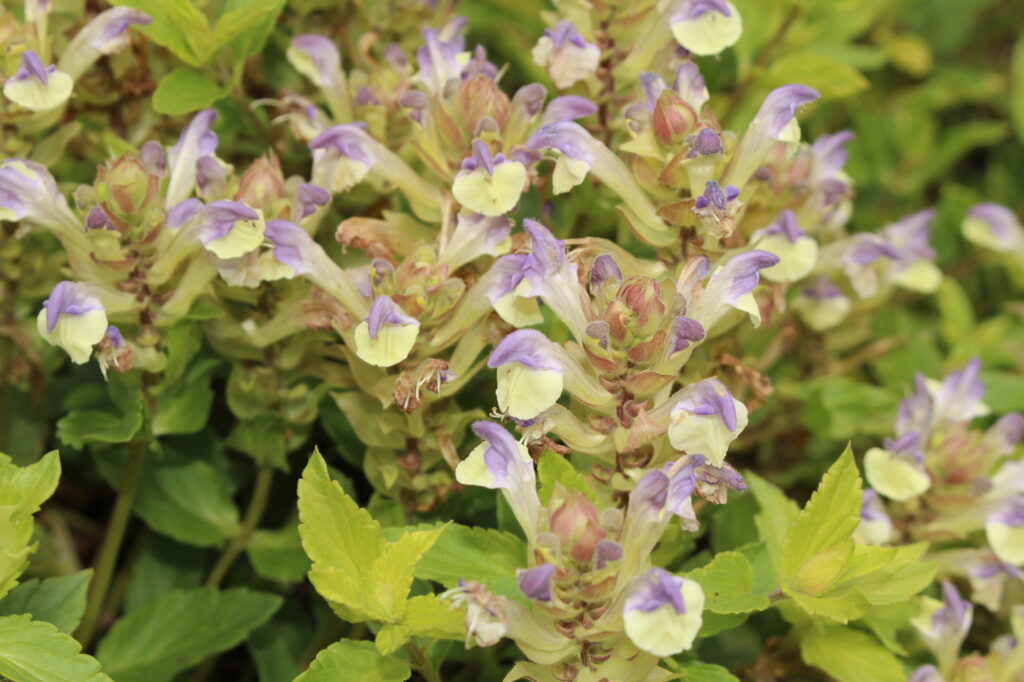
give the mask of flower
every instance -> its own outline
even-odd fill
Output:
[[[62,53],[57,66],[58,70],[68,74],[75,81],[102,56],[116,53],[127,47],[130,43],[128,28],[133,25],[140,26],[152,23],[152,18],[143,12],[126,7],[114,7],[100,13],[75,34]]]
[[[763,250],[754,249],[734,256],[725,265],[718,268],[710,277],[703,290],[687,310],[688,316],[697,321],[709,334],[713,331],[719,331],[730,321],[727,317],[731,310],[737,310],[747,314],[754,325],[759,327],[761,319],[759,306],[753,294],[753,289],[759,284],[759,271],[776,265],[780,260],[778,256]],[[703,274],[700,268],[688,273],[690,279],[697,279]]]
[[[470,54],[464,51],[466,42],[461,34],[468,22],[464,17],[457,17],[439,31],[432,29],[423,29],[424,44],[415,52],[420,69],[415,77],[426,85],[433,94],[442,94],[448,81],[460,78],[470,58]]]
[[[656,656],[672,656],[690,648],[702,624],[702,615],[705,600],[703,591],[699,583],[673,575],[660,568],[653,568],[633,581],[623,607],[623,621],[626,634],[637,647]]]
[[[898,255],[892,266],[890,277],[896,284],[919,293],[932,293],[938,288],[942,278],[942,273],[934,263],[935,252],[929,245],[929,227],[936,214],[935,209],[928,209],[906,217],[882,230],[882,235]]]
[[[671,409],[671,420],[668,430],[669,439],[674,448],[692,455],[703,454],[713,466],[722,466],[729,445],[746,426],[748,417],[745,405],[731,396],[723,384],[715,379],[706,379],[679,391],[679,399]]]
[[[864,458],[865,476],[872,488],[886,498],[902,502],[919,496],[930,488],[931,480],[925,467],[924,454],[921,450],[921,436],[915,432],[908,432],[896,439],[885,439],[885,448],[873,447],[866,452]]]
[[[497,369],[497,397],[499,409],[515,418],[525,420],[533,419],[557,402],[563,389],[563,369],[558,357],[559,347],[548,339],[539,331],[531,329],[522,329],[511,333],[502,340],[494,350],[488,360],[488,368]]]
[[[970,208],[961,227],[965,238],[974,243],[1001,253],[1019,252],[1024,250],[1024,228],[1014,212],[1004,206],[993,203],[983,203]]]
[[[743,204],[738,199],[740,192],[738,188],[732,185],[728,185],[723,189],[716,181],[708,180],[705,184],[704,193],[696,198],[694,202],[693,211],[698,217],[701,225],[706,226],[709,232],[719,238],[728,237],[735,230],[735,217]]]
[[[923,602],[921,615],[910,620],[918,631],[925,643],[937,657],[940,663],[939,668],[945,671],[951,670],[959,656],[960,649],[972,622],[973,608],[970,603],[962,599],[953,584],[943,580],[942,587],[943,602],[925,596]]]
[[[876,545],[884,545],[889,543],[895,534],[895,529],[891,520],[885,509],[884,505],[875,491],[869,488],[865,488],[862,493],[862,503],[860,515],[860,522],[855,532],[855,539],[863,544]]]
[[[73,77],[51,65],[44,65],[35,51],[27,50],[22,54],[20,67],[6,82],[3,89],[4,95],[14,103],[26,109],[38,112],[52,110],[62,105],[70,96],[73,86]]]
[[[780,258],[779,263],[760,272],[769,281],[778,282],[794,282],[801,279],[811,272],[816,262],[818,253],[818,243],[799,227],[795,214],[787,209],[782,211],[776,221],[767,227],[757,231],[751,236],[751,244],[776,255]]]
[[[1017,495],[1008,500],[997,510],[989,515],[985,528],[988,543],[997,557],[1004,562],[1016,566],[1024,565],[1024,495]]]
[[[736,7],[725,0],[682,0],[677,3],[669,18],[672,33],[679,44],[694,54],[702,56],[718,54],[726,48],[736,43],[742,32],[742,19]]]
[[[501,490],[529,541],[535,537],[540,504],[536,489],[536,478],[533,461],[524,445],[516,441],[508,431],[493,422],[479,421],[473,424],[472,429],[483,441],[456,467],[455,474],[456,480],[464,485],[474,485]]]
[[[410,353],[418,335],[419,322],[405,313],[390,297],[381,295],[375,299],[366,318],[356,326],[354,333],[356,355],[369,364],[382,367],[390,367],[404,360]]]
[[[312,81],[323,93],[335,119],[343,122],[352,120],[352,109],[345,75],[341,68],[341,57],[336,47],[330,39],[316,34],[305,34],[294,37],[286,52],[287,58],[294,68]]]
[[[800,316],[804,323],[814,331],[820,333],[833,328],[842,322],[852,308],[852,303],[827,277],[823,276],[817,279],[813,285],[803,288],[793,302],[792,307]]]
[[[366,124],[360,122],[333,126],[319,135],[310,142],[310,146],[314,151],[314,163],[313,178],[314,184],[327,188],[331,191],[337,193],[346,191],[363,180],[375,162],[371,152],[372,138],[365,132]]]
[[[454,197],[466,208],[486,216],[499,216],[513,209],[518,202],[527,178],[526,168],[522,163],[506,159],[504,155],[499,153],[493,157],[487,144],[480,139],[473,141],[473,151],[472,156],[463,160],[461,169],[455,179],[452,189]]]
[[[266,227],[261,210],[251,208],[244,203],[222,200],[213,202],[202,209],[201,222],[198,235],[205,248],[221,259],[237,258],[258,248],[263,241]]]
[[[545,68],[556,86],[561,89],[570,87],[577,82],[586,79],[596,71],[600,57],[600,51],[597,46],[586,41],[579,33],[571,21],[566,18],[557,23],[553,29],[546,29],[532,51],[533,60],[539,66]]]
[[[217,115],[214,109],[207,109],[197,113],[188,124],[176,143],[169,151],[169,179],[165,195],[167,207],[173,207],[190,197],[196,187],[209,180],[220,164],[214,155],[218,145],[218,136],[210,129]]]
[[[553,564],[543,563],[531,569],[518,569],[517,574],[517,582],[522,592],[527,598],[542,602],[550,602],[552,598],[552,581],[556,568]]]
[[[63,348],[75,364],[82,364],[88,361],[92,354],[93,346],[101,342],[107,333],[108,325],[107,313],[99,299],[89,293],[83,284],[63,280],[55,286],[39,313],[37,319],[37,331],[49,343]]]

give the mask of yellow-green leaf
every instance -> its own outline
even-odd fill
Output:
[[[810,628],[803,633],[800,642],[802,658],[807,664],[820,668],[840,682],[903,682],[907,677],[898,659],[888,650],[867,633],[838,625],[829,625],[819,628]]]
[[[847,97],[867,88],[869,84],[868,80],[856,69],[832,57],[812,51],[804,51],[787,55],[774,60],[765,73],[766,84],[772,88],[792,83],[799,83],[813,87],[820,92],[823,100]]]
[[[404,534],[397,541],[386,546],[374,564],[370,573],[377,602],[384,613],[391,619],[401,618],[414,575],[415,566],[419,560],[433,545],[444,530],[443,526],[432,530],[416,531]]]
[[[712,562],[701,568],[690,572],[685,576],[701,584],[705,595],[705,610],[717,613],[731,614],[762,610],[769,606],[769,601],[766,595],[756,595],[752,593],[753,579],[753,569],[748,559],[740,552],[728,551],[717,555]]]

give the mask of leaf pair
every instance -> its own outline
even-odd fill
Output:
[[[309,575],[311,582],[341,618],[351,622],[374,621],[384,624],[377,634],[376,646],[382,654],[392,653],[414,635],[442,638],[461,638],[463,634],[462,614],[431,594],[408,597],[417,563],[436,542],[445,527],[405,533],[394,542],[385,541],[379,523],[353,501],[331,477],[320,453],[315,451],[298,485],[300,530],[303,547],[313,562]]]

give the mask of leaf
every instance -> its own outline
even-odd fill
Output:
[[[866,625],[879,640],[891,651],[899,656],[906,656],[907,652],[897,640],[897,632],[910,627],[910,619],[920,614],[920,604],[913,600],[905,600],[891,605],[872,608],[858,623]]]
[[[254,459],[258,464],[268,464],[284,471],[288,470],[287,456],[286,431],[289,427],[283,420],[271,417],[259,417],[259,418],[240,421],[230,433],[225,444],[228,448],[242,452]]]
[[[206,17],[188,0],[113,0],[112,4],[119,6],[127,6],[143,11],[152,18],[152,23],[136,28],[156,43],[168,49],[183,61],[192,66],[200,66],[212,56],[214,45]]]
[[[763,610],[769,607],[769,599],[764,595],[756,595],[752,593],[753,579],[753,570],[751,564],[743,554],[731,551],[718,554],[709,564],[686,575],[686,577],[698,582],[704,590],[705,598],[705,610],[717,613],[729,614]]]
[[[768,556],[777,573],[781,573],[781,559],[783,543],[790,526],[798,517],[800,513],[799,507],[776,486],[761,478],[752,472],[746,472],[744,476],[761,510],[755,516],[755,521],[760,537],[764,541]],[[778,584],[777,576],[772,582]]]
[[[310,561],[303,550],[297,523],[292,522],[278,530],[258,530],[254,532],[246,549],[247,555],[256,573],[265,578],[287,584],[301,582],[310,569]]]
[[[840,682],[902,682],[907,679],[902,666],[894,655],[869,635],[860,631],[837,625],[826,625],[822,627],[810,628],[801,634],[800,644],[802,657],[806,664],[820,668]]]
[[[12,682],[112,682],[111,678],[102,672],[100,664],[96,659],[81,653],[81,645],[71,637],[58,631],[52,624],[33,620],[27,615],[0,617],[0,677],[8,678]]]
[[[228,44],[234,58],[238,61],[262,51],[276,23],[278,17],[285,7],[286,0],[228,0],[224,7],[223,14],[217,19],[214,31],[214,37],[219,48]]]
[[[464,611],[455,607],[449,602],[443,601],[434,594],[415,596],[408,601],[406,610],[402,619],[402,626],[407,632],[413,635],[435,638],[461,639],[465,636],[464,617]]]
[[[935,297],[942,319],[941,330],[943,338],[951,345],[971,336],[974,332],[976,325],[976,321],[971,301],[963,287],[954,277],[945,276]]]
[[[819,91],[823,100],[844,98],[868,88],[869,81],[854,68],[834,58],[812,51],[804,51],[783,56],[772,61],[764,75],[767,85],[772,88],[792,83],[798,83],[812,87]]]
[[[861,481],[851,450],[848,445],[837,462],[827,471],[817,489],[804,509],[788,531],[782,549],[781,565],[783,574],[792,589],[812,595],[820,595],[837,580],[848,563],[853,551],[852,536],[860,521],[861,495]]]
[[[315,636],[312,625],[305,611],[305,605],[286,602],[282,608],[268,623],[253,631],[246,646],[257,668],[259,682],[293,682],[302,672],[308,664],[308,660],[303,660]]]
[[[56,426],[57,436],[62,442],[77,449],[82,449],[86,443],[126,443],[139,431],[143,423],[143,398],[141,386],[126,379],[121,375],[112,375],[107,385],[108,394],[117,412],[94,410],[73,410],[58,421]]]
[[[211,379],[210,372],[220,364],[217,360],[209,358],[195,363],[184,378],[170,383],[165,381],[161,391],[155,397],[152,418],[152,430],[154,435],[190,434],[198,432],[206,426],[214,397],[214,393],[210,385]]]
[[[831,590],[820,596],[813,596],[795,591],[786,593],[808,614],[824,616],[841,623],[845,623],[859,618],[867,613],[871,605],[856,588],[847,586]]]
[[[591,485],[587,483],[586,479],[572,464],[568,459],[550,450],[544,450],[538,463],[537,470],[537,478],[540,485],[539,495],[542,504],[548,503],[554,491],[555,483],[561,483],[567,490],[582,492],[592,501],[596,501]]]
[[[132,611],[147,602],[175,588],[198,588],[207,568],[205,554],[197,548],[182,544],[164,536],[154,534],[145,538],[142,552],[132,566],[125,596],[125,611]]]
[[[34,620],[48,622],[66,634],[71,634],[79,623],[85,610],[87,589],[93,574],[92,568],[69,575],[48,578],[41,581],[35,577],[19,585],[0,601],[0,616],[30,614]]]
[[[1019,140],[1024,144],[1024,34],[1016,42],[1014,46],[1010,70],[1011,75],[1010,96],[1010,114]]]
[[[719,665],[704,663],[695,661],[680,666],[681,677],[677,679],[692,682],[738,682],[738,678],[734,676],[725,668]]]
[[[377,603],[394,618],[401,618],[411,585],[416,564],[425,553],[434,544],[445,527],[440,527],[435,529],[409,532],[402,535],[397,541],[387,544],[375,562],[370,572],[372,579]]]
[[[919,559],[927,547],[927,543],[920,543],[898,548],[900,553],[884,568],[851,581],[867,601],[874,605],[888,605],[903,602],[927,587],[933,580],[937,571],[937,564]]]
[[[252,630],[266,622],[282,604],[280,596],[237,588],[221,591],[208,587],[188,590],[174,590],[148,602],[117,620],[98,647],[97,656],[109,674],[119,682],[167,682],[179,672],[193,666],[212,654],[229,649],[244,641]]]
[[[191,68],[176,68],[161,79],[152,97],[153,109],[159,113],[177,116],[207,108],[226,94],[226,89],[219,85],[204,74]]]
[[[341,640],[320,651],[308,670],[298,677],[294,682],[363,682],[370,679],[376,682],[401,682],[411,677],[411,670],[406,662],[382,656],[371,643],[362,641]]]
[[[520,595],[516,581],[516,569],[526,565],[526,544],[517,536],[493,529],[466,526],[455,523],[445,525],[442,534],[416,565],[415,574],[417,578],[436,581],[449,588],[456,587],[460,579],[477,581],[487,586],[492,592],[506,596]],[[389,531],[398,533],[397,529],[388,529],[385,534]]]
[[[7,455],[0,453],[0,511],[0,598],[4,597],[17,583],[17,579],[27,566],[29,554],[36,548],[32,538],[34,527],[33,515],[45,500],[53,494],[60,476],[61,468],[58,452],[52,451],[33,464],[25,467],[15,466]]]

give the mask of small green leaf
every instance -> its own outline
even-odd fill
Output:
[[[143,423],[143,407],[144,403],[141,385],[133,382],[122,375],[112,375],[107,385],[108,394],[117,412],[96,410],[73,410],[58,421],[56,426],[58,439],[77,449],[82,449],[86,443],[126,443],[139,431]]]
[[[796,503],[789,499],[781,489],[751,472],[746,472],[744,476],[761,510],[755,516],[755,521],[760,537],[764,542],[768,557],[777,574],[781,574],[781,560],[783,543],[790,526],[798,518],[800,511]],[[779,579],[777,575],[772,582],[777,586]]]
[[[751,564],[743,554],[731,551],[717,554],[712,562],[700,569],[690,572],[686,577],[698,582],[703,589],[705,596],[705,610],[722,614],[742,613],[766,609],[769,605],[769,599],[764,595],[754,595],[752,589],[754,576]]]
[[[52,451],[28,467],[15,466],[7,455],[0,453],[0,499],[3,503],[0,507],[0,538],[3,544],[0,553],[0,598],[4,597],[17,583],[17,579],[27,566],[29,554],[35,549],[35,544],[31,542],[34,528],[33,514],[38,510],[41,504],[53,494],[60,476],[61,466],[57,451]]]
[[[732,675],[727,669],[722,666],[694,661],[681,665],[679,671],[682,675],[677,679],[692,682],[738,682],[738,678]]]
[[[402,682],[411,676],[411,668],[403,661],[382,656],[371,643],[362,641],[341,640],[320,651],[308,670],[298,677],[294,682],[363,682],[371,679],[377,682]]]
[[[813,87],[820,92],[823,100],[844,98],[867,88],[869,84],[868,80],[854,68],[832,57],[810,51],[805,51],[784,56],[772,61],[764,76],[768,86],[773,88],[792,83],[799,83]]]
[[[821,627],[811,627],[802,633],[800,643],[802,658],[807,664],[820,668],[840,682],[904,682],[907,677],[898,659],[888,650],[869,635],[861,631],[837,625],[826,625]]]
[[[254,532],[246,549],[247,554],[257,574],[268,579],[287,584],[301,582],[310,569],[310,560],[303,551],[297,523],[292,522],[278,530],[258,530]]]
[[[236,62],[262,50],[279,16],[286,4],[286,0],[228,0],[216,22],[214,32],[214,38],[219,48],[228,45]]]
[[[586,479],[572,464],[568,459],[550,450],[545,450],[541,455],[537,468],[537,476],[540,487],[539,494],[542,504],[547,504],[551,497],[556,483],[561,483],[567,490],[582,492],[591,500],[596,502],[591,484],[587,483]]]
[[[172,116],[182,115],[209,107],[226,94],[226,90],[201,72],[188,68],[178,68],[163,76],[152,98],[152,104],[155,111]]]
[[[214,397],[210,374],[220,363],[217,359],[210,358],[196,362],[187,373],[185,377],[172,383],[164,382],[160,392],[155,395],[153,403],[152,426],[153,434],[157,436],[196,433],[205,427]]]
[[[209,588],[189,590],[175,590],[148,602],[117,620],[97,649],[97,657],[117,682],[165,682],[212,654],[232,648],[245,640],[251,631],[267,621],[283,602],[280,596],[237,588],[221,591]]]
[[[861,481],[851,450],[848,445],[846,450],[827,472],[805,508],[787,532],[782,549],[782,572],[791,589],[811,595],[820,595],[834,584],[848,564],[853,552],[852,536],[860,521],[861,496]]]
[[[214,45],[206,16],[188,0],[112,0],[114,5],[131,7],[143,11],[151,17],[152,23],[136,28],[156,43],[168,49],[183,61],[192,66],[200,66],[212,56]]]
[[[868,612],[871,605],[857,589],[849,586],[844,586],[832,590],[820,596],[812,596],[796,591],[786,592],[804,611],[810,614],[823,616],[841,623],[845,623],[860,618]]]
[[[102,672],[100,664],[96,659],[81,653],[81,645],[71,637],[58,631],[52,624],[33,620],[28,615],[0,616],[0,676],[15,682],[112,682],[111,678]]]
[[[0,616],[30,614],[34,620],[51,623],[64,633],[71,634],[80,622],[85,609],[88,586],[93,573],[92,569],[86,569],[70,575],[47,578],[41,581],[35,577],[19,585],[0,601]]]
[[[401,618],[414,575],[415,566],[422,556],[433,546],[444,527],[434,529],[409,532],[402,535],[397,541],[387,544],[371,568],[370,573],[373,583],[376,602],[381,605],[382,609],[393,618]]]
[[[1020,36],[1014,46],[1010,71],[1011,75],[1010,98],[1010,105],[1011,117],[1019,140],[1024,144],[1024,36]]]

